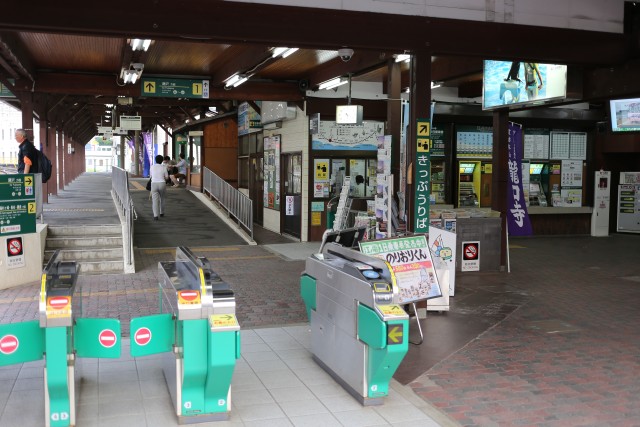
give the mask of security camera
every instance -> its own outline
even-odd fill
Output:
[[[338,54],[343,62],[348,62],[352,57],[354,53],[354,50],[350,48],[342,48],[338,50]]]
[[[140,72],[143,70],[144,66],[144,64],[142,63],[130,63],[131,69],[132,69],[138,72]]]

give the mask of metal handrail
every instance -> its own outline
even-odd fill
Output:
[[[112,192],[124,217],[123,242],[125,272],[128,266],[132,268],[134,264],[133,245],[133,235],[134,229],[133,222],[136,216],[135,211],[130,193],[129,184],[129,172],[113,165],[112,170]]]
[[[203,184],[203,192],[207,192],[213,198],[225,209],[230,217],[233,217],[250,235],[252,241],[253,239],[253,209],[252,200],[209,169],[204,166],[202,170]]]

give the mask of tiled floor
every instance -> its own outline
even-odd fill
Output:
[[[423,427],[457,425],[433,407],[416,396],[410,388],[393,381],[389,395],[381,407],[363,407],[312,360],[310,352],[310,336],[308,324],[288,327],[245,330],[241,332],[242,356],[235,369],[232,384],[232,408],[230,420],[204,423],[197,425],[222,427],[257,426],[263,427],[276,426],[419,426]],[[129,357],[129,341],[124,339],[121,359],[82,359],[78,362],[80,382],[77,410],[77,426],[82,427],[153,427],[178,426],[177,420],[163,375],[161,356],[135,358]],[[43,362],[32,362],[0,368],[0,427],[35,427],[44,425]]]

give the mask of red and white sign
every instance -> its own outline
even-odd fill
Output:
[[[462,242],[462,256],[461,271],[480,271],[480,249],[479,251],[480,244],[479,240],[472,242]]]
[[[146,345],[147,344],[151,341],[152,335],[151,330],[145,327],[141,327],[135,332],[134,336],[134,340],[137,345],[142,346]]]
[[[116,345],[117,341],[117,336],[114,331],[113,331],[109,329],[106,329],[101,331],[98,338],[99,338],[99,342],[102,346],[106,348],[110,348]]]
[[[13,335],[4,335],[0,340],[0,353],[5,355],[9,355],[13,353],[18,349],[19,345],[19,341],[17,337]]]
[[[22,239],[20,238],[10,238],[7,243],[8,253],[11,256],[16,256],[22,254]]]
[[[61,310],[67,307],[70,303],[70,298],[65,296],[60,296],[62,297],[50,297],[48,300],[48,304],[52,309],[57,310]]]
[[[183,305],[190,305],[195,307],[191,308],[196,308],[195,306],[201,304],[200,296],[200,292],[196,290],[183,290],[178,292],[178,304]]]

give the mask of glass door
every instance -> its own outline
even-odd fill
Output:
[[[282,227],[283,233],[299,238],[301,237],[302,198],[302,153],[285,153],[282,157],[284,169],[283,174],[284,179],[283,184],[284,188],[283,193],[284,197],[285,209],[281,210],[282,223]]]

